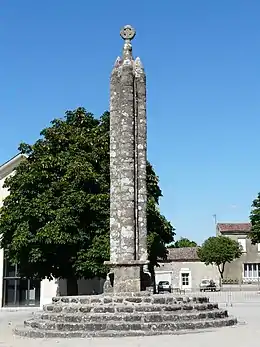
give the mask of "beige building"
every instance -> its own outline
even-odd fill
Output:
[[[251,227],[251,223],[218,223],[216,227],[216,231],[217,235],[221,235],[226,236],[234,240],[238,241],[241,246],[243,250],[242,256],[230,263],[226,264],[224,274],[224,282],[229,283],[252,283],[259,282],[260,278],[260,244],[252,245],[251,241],[248,237]]]
[[[204,263],[199,260],[197,253],[197,247],[187,247],[183,248],[169,248],[168,250],[169,252],[167,261],[160,263],[160,267],[155,269],[155,273],[156,285],[159,281],[164,280],[169,281],[171,284],[173,289],[179,289],[187,291],[192,291],[199,290],[199,285],[203,279],[210,279],[214,280],[218,285],[219,281],[219,274],[218,269],[214,266],[210,265],[206,266]]]

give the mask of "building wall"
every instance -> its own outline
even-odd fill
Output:
[[[2,307],[2,303],[3,291],[3,273],[4,267],[3,269],[4,260],[3,262],[4,258],[4,254],[3,249],[0,249],[0,307]]]
[[[241,283],[242,282],[246,282],[249,280],[245,278],[244,279],[243,273],[244,275],[244,264],[250,263],[255,264],[253,263],[260,264],[260,253],[258,250],[258,245],[252,245],[251,240],[247,238],[247,234],[245,233],[233,233],[229,233],[223,234],[221,235],[226,236],[234,240],[239,241],[239,239],[245,239],[246,249],[246,250],[239,259],[237,259],[230,263],[226,264],[224,274],[224,279],[227,280],[237,281]]]
[[[181,273],[186,272],[190,273],[191,282],[190,289],[195,290],[199,289],[199,285],[203,279],[210,279],[214,280],[218,285],[219,281],[219,273],[217,267],[211,265],[207,266],[203,263],[199,261],[193,261],[185,262],[173,261],[175,262],[161,263],[160,267],[155,269],[155,273],[156,273],[155,277],[160,278],[158,275],[162,272],[170,274],[172,288],[181,288]]]
[[[3,288],[4,262],[4,253],[3,249],[0,249],[0,307],[2,307]],[[7,189],[3,187],[5,179],[11,175],[11,173],[4,178],[0,178],[0,208],[2,207],[4,198],[8,196],[8,189]]]
[[[6,179],[12,175],[14,174],[12,173],[8,175],[4,178],[0,179],[0,208],[3,204],[3,201],[8,195],[9,194],[8,189],[3,187],[5,179]]]
[[[53,297],[58,296],[67,296],[67,286],[66,279],[56,280],[55,279],[51,280],[46,279],[41,282],[41,292],[40,305],[42,306],[46,304],[51,303]],[[85,279],[78,280],[78,295],[84,295],[99,294],[103,293],[103,288],[105,279],[94,278],[94,279],[85,280]]]
[[[78,280],[78,295],[86,295],[99,294],[103,293],[103,288],[105,280],[106,279],[100,279],[96,277],[97,278],[91,279],[82,279]],[[67,285],[66,280],[59,280],[58,283],[58,288],[57,288],[59,296],[66,296],[67,294]]]

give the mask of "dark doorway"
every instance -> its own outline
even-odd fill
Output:
[[[32,306],[40,306],[40,281],[36,280],[26,279],[20,277],[18,271],[17,265],[13,266],[6,258],[4,261],[3,293],[3,306],[6,307]]]

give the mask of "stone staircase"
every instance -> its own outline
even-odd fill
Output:
[[[15,328],[15,335],[37,338],[102,337],[125,336],[137,336],[173,334],[202,329],[236,325],[237,320],[228,316],[227,310],[218,309],[218,304],[210,303],[208,297],[180,297],[176,298],[171,295],[152,295],[144,292],[136,294],[99,295],[72,297],[57,297],[52,299],[52,304],[44,306],[43,312],[37,314],[31,319],[24,322],[24,326]]]

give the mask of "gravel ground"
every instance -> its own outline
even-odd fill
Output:
[[[258,303],[234,303],[232,307],[228,307],[230,315],[234,315],[239,319],[239,323],[236,327],[222,328],[216,330],[182,335],[163,336],[149,337],[102,339],[97,338],[93,339],[39,339],[37,340],[14,337],[12,333],[13,327],[22,323],[24,319],[28,318],[32,314],[28,311],[20,311],[14,312],[0,311],[0,347],[34,347],[36,343],[38,347],[52,347],[55,345],[62,347],[70,347],[74,345],[78,347],[122,347],[122,343],[126,347],[154,347],[175,346],[190,347],[192,338],[192,343],[193,347],[219,347],[219,345],[227,346],[232,343],[237,347],[246,347],[256,346],[260,332],[260,302]],[[220,305],[221,308],[227,305]]]

